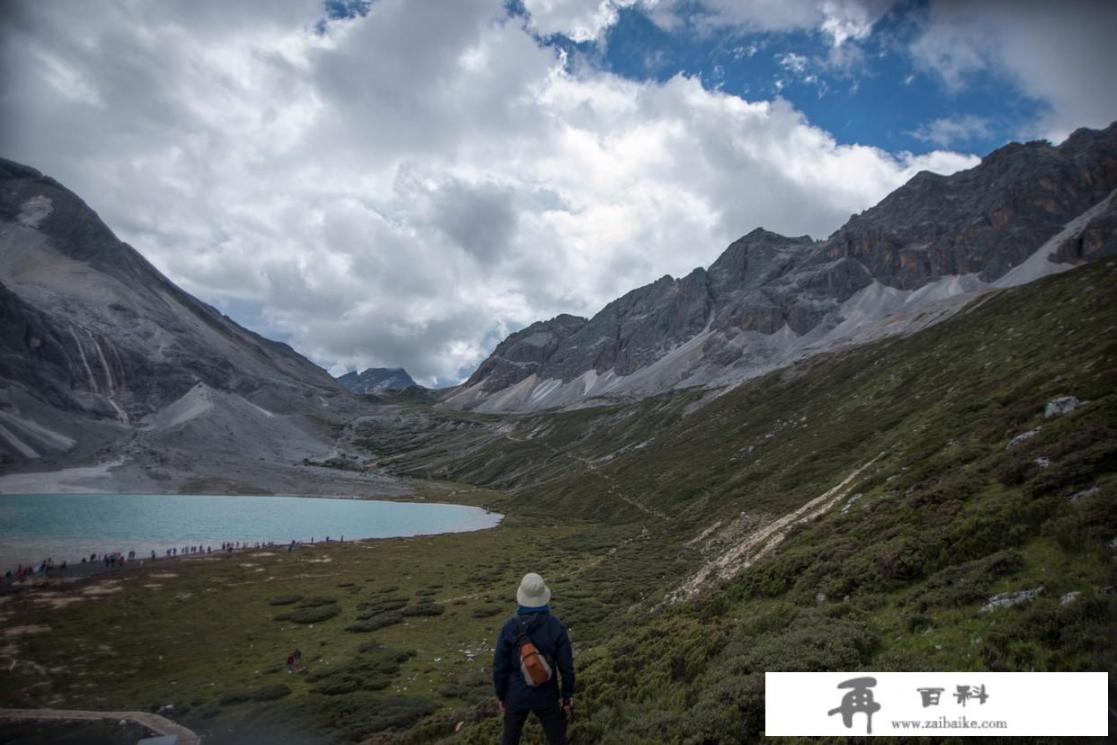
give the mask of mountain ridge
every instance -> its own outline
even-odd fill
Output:
[[[1110,206],[1079,234],[1049,252],[1066,266],[1039,264],[1048,272],[1117,252],[1110,197],[1117,186],[1117,125],[1101,130],[1079,129],[1058,147],[1045,142],[1011,143],[991,153],[976,167],[948,176],[923,171],[869,209],[855,215],[825,240],[783,236],[759,227],[731,244],[707,269],[697,268],[679,280],[667,276],[621,295],[584,323],[556,327],[552,321],[539,322],[505,339],[469,379],[443,399],[447,407],[485,411],[530,411],[636,398],[679,387],[726,385],[756,375],[813,350],[903,330],[922,309],[943,315],[942,303],[987,289],[1040,250],[1071,221],[1104,202]],[[547,345],[524,349],[524,339],[550,334]],[[1090,251],[1074,250],[1087,234]],[[845,328],[851,316],[859,317],[855,328]]]
[[[51,491],[96,488],[148,494],[180,489],[294,493],[406,493],[407,489],[377,474],[323,474],[303,465],[335,457],[334,430],[364,406],[322,369],[288,346],[246,329],[173,283],[132,247],[118,239],[83,199],[37,169],[0,159],[0,474],[0,492]]]

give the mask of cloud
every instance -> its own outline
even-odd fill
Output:
[[[804,73],[807,67],[808,60],[805,56],[790,52],[777,56],[777,60],[779,65],[790,72],[800,75]]]
[[[524,9],[528,14],[528,24],[532,31],[544,37],[561,34],[577,42],[600,40],[606,30],[617,22],[619,9],[634,6],[637,0],[523,0]]]
[[[699,78],[679,76],[663,82],[627,80],[582,64],[572,71],[497,0],[463,0],[448,5],[378,0],[361,12],[328,16],[318,2],[106,3],[23,3],[0,30],[4,82],[0,94],[3,154],[43,169],[86,199],[116,232],[192,293],[285,336],[293,346],[336,373],[355,368],[402,365],[423,383],[460,381],[508,331],[561,312],[592,314],[612,298],[666,273],[682,275],[713,260],[729,242],[759,225],[784,233],[824,236],[924,168],[946,172],[973,165],[977,159],[943,151],[915,157],[837,141],[784,100],[750,101],[705,87]]]
[[[642,5],[662,27],[673,28],[687,22],[706,28],[733,28],[744,31],[765,32],[816,31],[829,37],[834,47],[840,47],[848,41],[866,39],[874,26],[889,10],[895,0],[698,0],[643,0]]]
[[[910,49],[917,64],[937,75],[950,90],[963,90],[978,74],[989,73],[1008,78],[1022,93],[1047,105],[1039,120],[1024,128],[1025,136],[1042,136],[1059,142],[1078,126],[1104,127],[1117,118],[1117,87],[1112,84],[1113,71],[1117,68],[1117,7],[1114,3],[1077,0],[1053,3],[1042,0],[992,0],[985,2],[965,2],[961,0],[936,0],[931,3],[925,25]]]
[[[828,37],[834,47],[840,47],[848,41],[865,39],[895,0],[522,0],[529,19],[528,26],[543,37],[559,34],[578,42],[601,41],[606,31],[618,21],[620,9],[636,7],[664,29],[673,30],[689,25],[701,30],[725,28],[756,32],[816,31]]]
[[[988,118],[972,115],[959,115],[957,116],[940,118],[923,125],[911,134],[918,139],[945,148],[966,144],[976,139],[990,137],[993,133],[992,123]]]

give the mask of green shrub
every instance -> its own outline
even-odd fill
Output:
[[[403,615],[398,612],[388,612],[371,616],[371,617],[359,620],[345,627],[345,630],[356,633],[364,633],[373,631],[403,622]]]
[[[1019,551],[1010,549],[997,552],[989,556],[948,567],[936,573],[906,597],[904,603],[916,607],[921,612],[937,608],[955,608],[986,601],[992,593],[991,588],[999,579],[1016,573],[1024,566],[1023,557]]]
[[[285,596],[276,596],[270,599],[269,604],[273,606],[280,606],[293,604],[298,602],[303,599],[303,595],[289,595]]]
[[[309,698],[299,707],[323,728],[339,739],[355,742],[366,739],[379,732],[403,729],[411,726],[435,711],[437,707],[426,699],[395,696],[383,697],[370,694],[355,693],[347,696],[340,695],[323,698]]]
[[[442,615],[445,611],[445,607],[440,604],[426,601],[402,610],[402,615],[408,617],[414,617],[437,616]]]
[[[382,690],[390,685],[394,676],[398,673],[401,664],[410,657],[413,653],[396,651],[378,645],[353,661],[335,668],[319,669],[307,676],[307,681],[318,684],[313,690],[318,693],[334,696],[352,693],[359,690],[372,691]]]
[[[251,699],[251,694],[246,692],[241,691],[239,692],[231,692],[223,694],[219,697],[218,702],[221,706],[225,706],[234,705],[247,702]]]
[[[408,605],[408,600],[404,598],[386,598],[372,601],[368,601],[358,604],[358,610],[362,611],[357,616],[358,619],[366,619],[385,612],[398,610],[403,608]]]
[[[291,623],[308,624],[315,623],[327,620],[336,616],[340,613],[340,608],[336,605],[322,605],[310,607],[301,608],[282,614],[275,616],[275,620],[293,622]]]
[[[475,618],[489,618],[497,615],[501,613],[503,609],[502,606],[495,604],[484,604],[473,609],[471,615]]]
[[[292,693],[290,689],[286,684],[273,684],[261,687],[252,692],[251,698],[256,701],[271,701],[280,699]]]

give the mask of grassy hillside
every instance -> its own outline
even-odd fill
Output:
[[[346,430],[347,448],[363,449],[390,471],[450,482],[425,497],[485,504],[509,515],[502,527],[482,533],[358,544],[138,570],[112,583],[23,593],[0,604],[8,626],[37,627],[5,638],[0,699],[18,705],[151,708],[173,704],[175,715],[217,743],[266,741],[280,731],[287,742],[492,742],[499,727],[487,682],[488,653],[520,575],[540,570],[553,584],[556,612],[571,624],[581,677],[575,743],[724,743],[754,741],[762,735],[764,670],[1114,670],[1117,508],[1117,266],[1110,261],[986,297],[962,314],[918,335],[815,358],[722,393],[684,392],[610,408],[504,417],[437,411],[419,402],[391,403]],[[1030,601],[982,613],[994,594],[1041,588]],[[294,645],[306,652],[309,672],[288,676],[281,660]],[[1084,402],[1070,413],[1047,420],[1044,406],[1061,395]],[[1012,448],[1013,437],[1039,430]],[[525,741],[542,742],[534,727]]]
[[[966,313],[919,335],[810,360],[703,403],[690,396],[663,397],[627,410],[586,411],[520,419],[508,438],[472,455],[459,469],[474,476],[483,462],[498,483],[513,465],[532,460],[550,479],[513,485],[520,504],[648,525],[660,544],[710,562],[726,556],[769,520],[828,490],[869,461],[832,510],[789,531],[785,542],[745,572],[714,574],[698,600],[648,614],[647,603],[632,612],[639,629],[586,655],[580,742],[733,742],[754,740],[763,730],[763,670],[1114,670],[1117,443],[1117,271],[1111,261],[986,298]],[[1036,599],[1010,608],[980,611],[993,595],[1042,588]],[[1048,420],[1046,403],[1067,394],[1086,402],[1074,412]],[[1035,436],[1010,449],[1013,437],[1038,429]]]

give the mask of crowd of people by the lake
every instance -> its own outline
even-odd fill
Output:
[[[64,560],[56,564],[53,557],[45,558],[37,564],[20,565],[6,571],[0,580],[0,585],[10,585],[35,579],[67,576],[73,574],[86,575],[94,572],[122,568],[132,562],[144,563],[144,558],[139,558],[135,549],[125,552],[116,551],[100,554],[93,552],[72,564]],[[215,548],[211,545],[193,544],[163,549],[162,559],[229,554],[237,551],[248,550],[274,549],[280,545],[273,541],[225,541]],[[291,540],[286,551],[291,552],[303,545],[315,545],[315,538],[311,537],[308,542]],[[152,549],[147,560],[154,561],[161,558],[156,550]],[[339,541],[326,536],[325,543],[344,542],[344,535]]]

